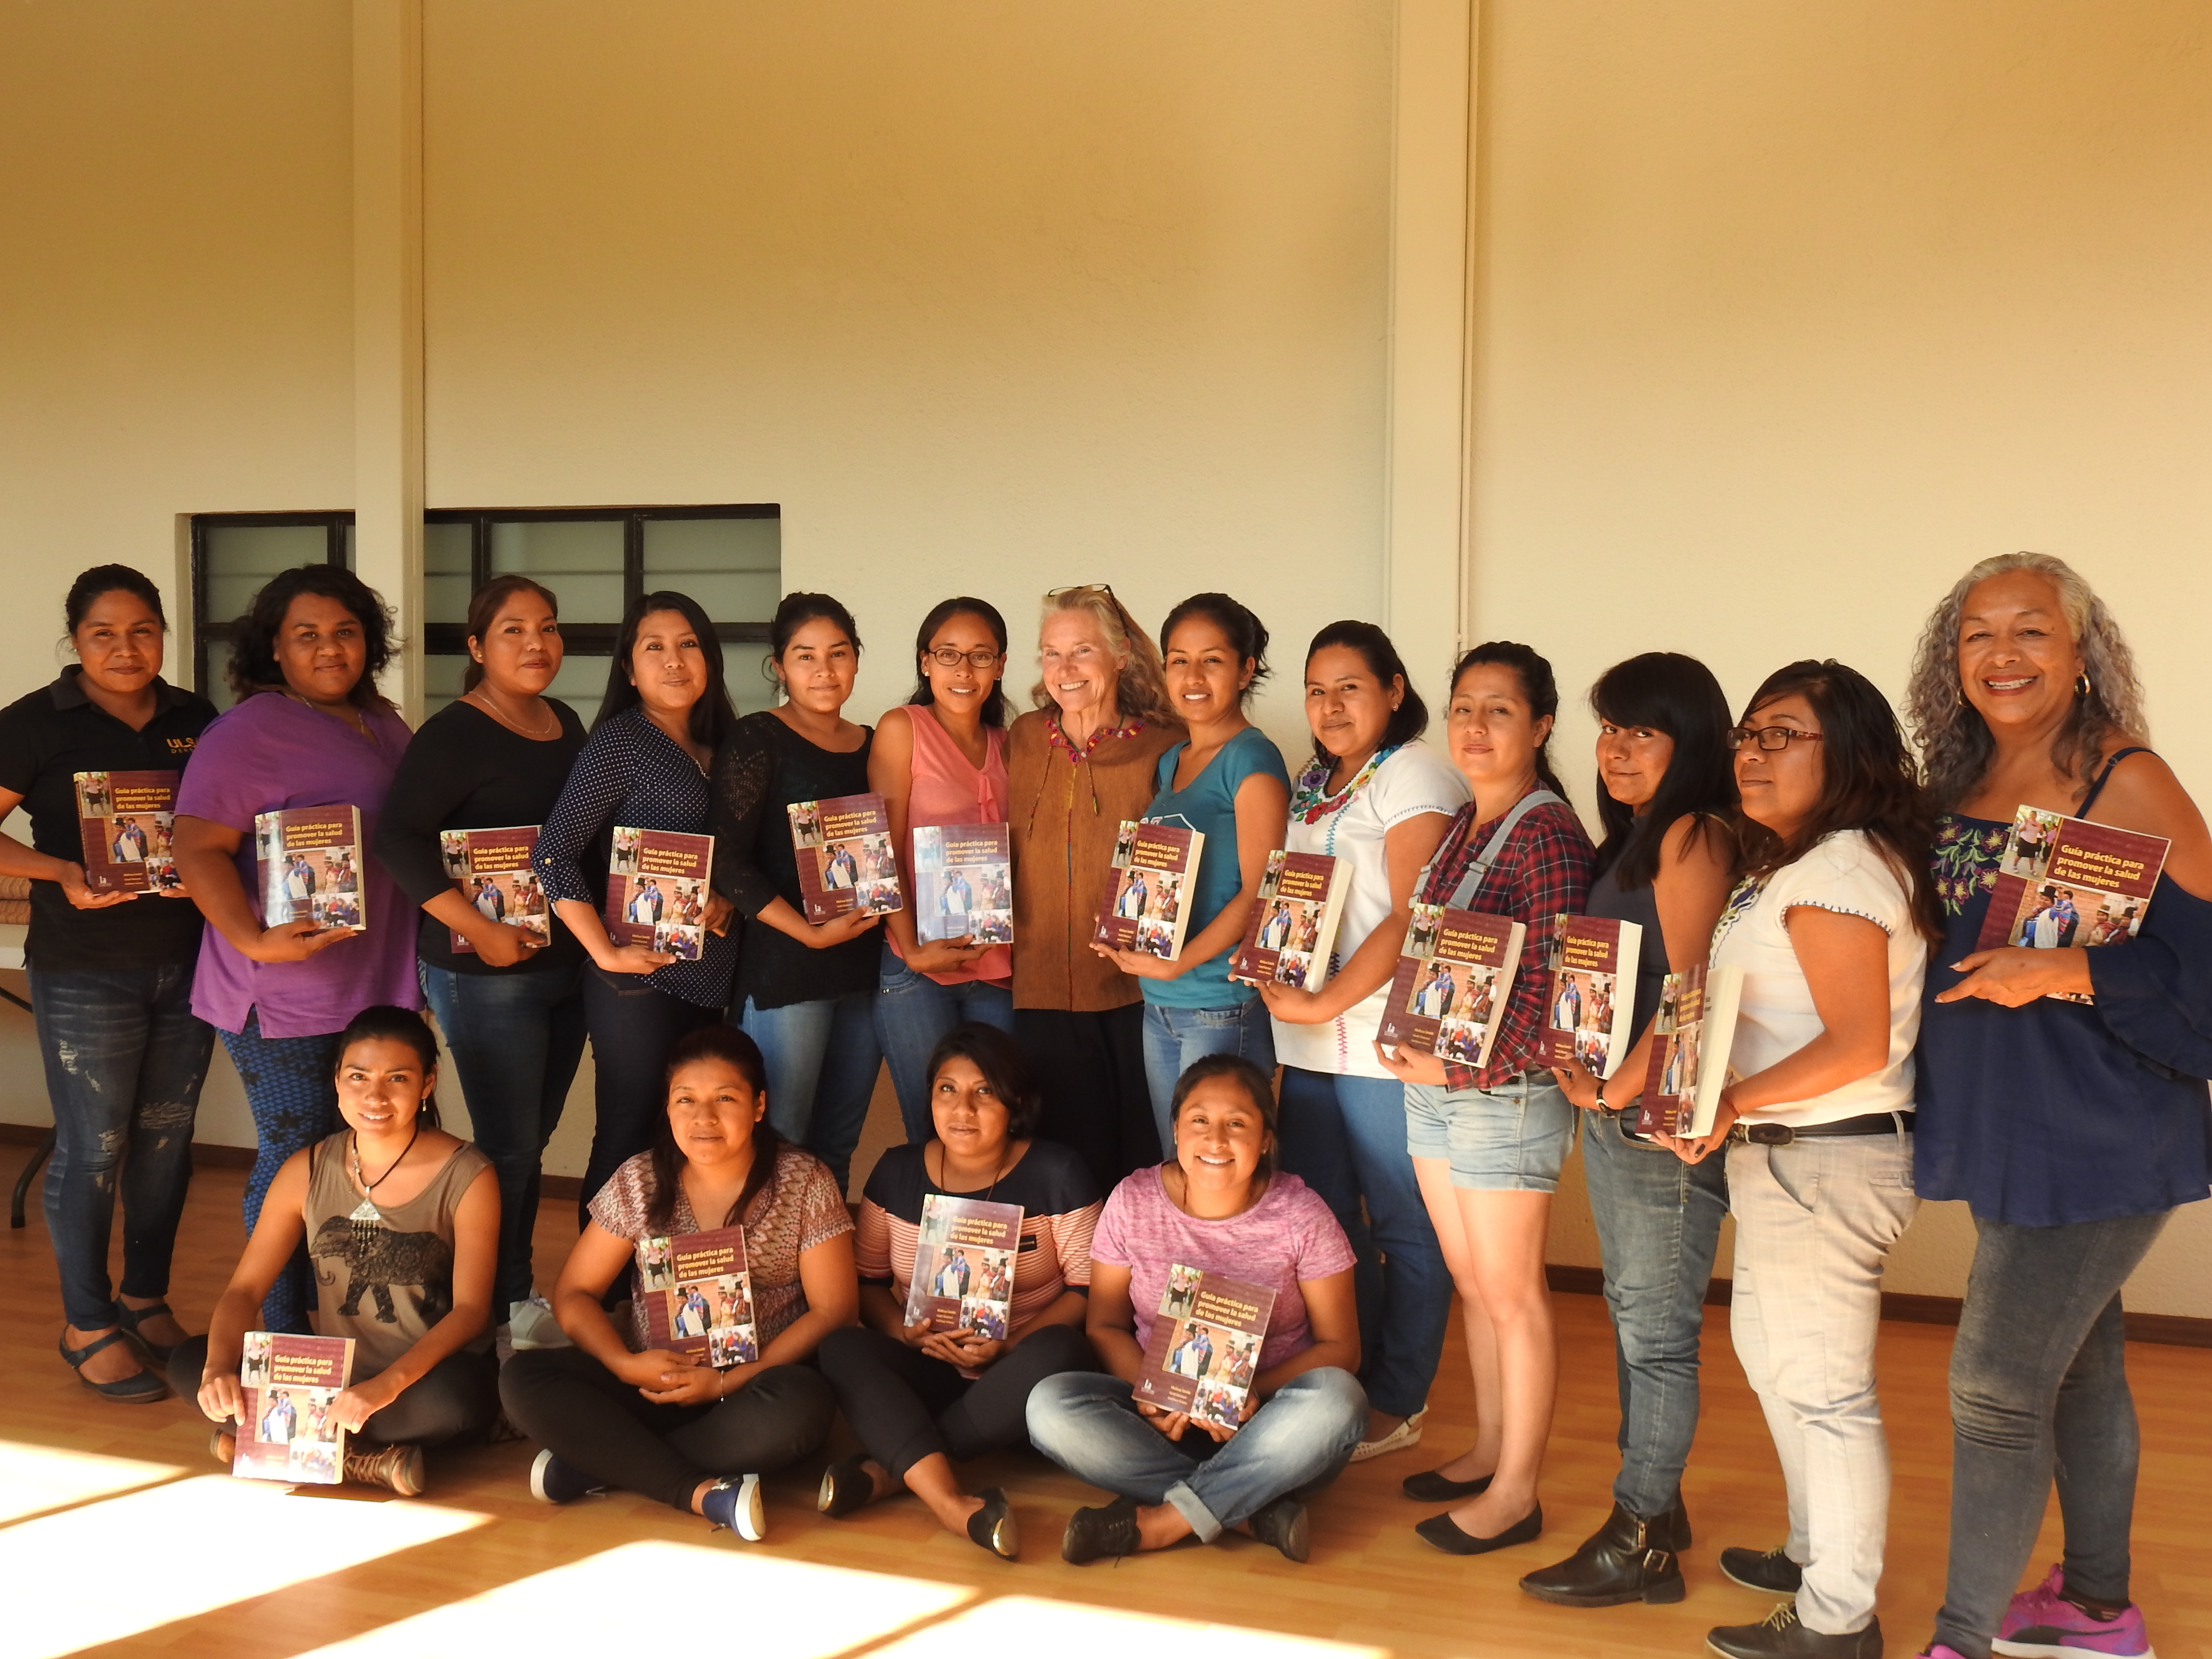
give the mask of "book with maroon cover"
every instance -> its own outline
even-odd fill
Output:
[[[354,1344],[352,1339],[251,1331],[244,1336],[240,1370],[241,1414],[236,1426],[234,1475],[301,1484],[339,1484],[343,1479],[345,1433],[333,1411],[334,1401],[349,1384]]]
[[[1977,948],[2096,946],[2124,943],[2136,937],[2171,846],[2168,840],[2023,805],[2019,808],[2002,854]],[[2087,994],[2051,993],[2053,999],[2093,1003]]]
[[[1245,1403],[1257,1370],[1276,1294],[1272,1289],[1183,1265],[1171,1265],[1133,1392],[1136,1400],[1233,1430],[1242,1425]]]
[[[1255,985],[1275,982],[1316,992],[1325,981],[1349,882],[1341,860],[1331,855],[1291,853],[1279,848],[1268,854],[1257,896],[1243,938],[1232,957],[1227,977]]]
[[[757,1361],[759,1348],[743,1228],[735,1225],[685,1235],[662,1236],[641,1240],[635,1251],[647,1322],[649,1346],[678,1354],[696,1363],[719,1369]]]
[[[172,848],[173,818],[179,773],[167,769],[78,772],[74,776],[86,885],[93,892],[145,892],[180,886],[174,870]]]
[[[1558,1067],[1577,1063],[1600,1079],[1610,1079],[1619,1068],[1632,1044],[1636,978],[1640,954],[1641,926],[1628,921],[1564,914],[1554,916],[1549,949],[1543,1063]]]
[[[1189,892],[1196,879],[1206,836],[1200,831],[1162,823],[1123,820],[1120,826],[1114,857],[1098,908],[1094,937],[1111,948],[1139,951],[1169,962],[1178,958],[1188,927]]]
[[[1012,1298],[1023,1215],[1021,1206],[931,1193],[925,1198],[905,1314],[908,1325],[927,1323],[935,1331],[970,1331],[1003,1341],[1010,1334]]]
[[[311,921],[318,931],[366,932],[362,870],[362,848],[359,811],[350,805],[294,809],[257,815],[254,822],[258,885],[263,901],[264,927],[276,927],[299,921]]]
[[[900,910],[903,904],[886,804],[879,793],[866,793],[791,804],[787,809],[806,920],[816,924],[856,909],[878,915]]]
[[[441,850],[447,873],[463,899],[490,920],[522,928],[544,945],[551,943],[550,907],[541,884],[530,866],[539,825],[441,830]],[[476,954],[476,948],[460,934],[448,931],[455,953]]]
[[[1013,938],[1009,826],[1002,823],[917,827],[913,832],[914,873],[917,889],[915,919],[917,938],[922,944],[965,937],[977,945],[1011,944]]]
[[[713,836],[655,830],[618,825],[612,831],[608,881],[603,915],[611,941],[617,945],[641,945],[690,961],[699,961],[703,952],[705,909],[711,896],[708,887],[714,854]]]
[[[1385,1047],[1433,1054],[1453,1063],[1477,1068],[1486,1064],[1516,976],[1527,930],[1523,924],[1506,918],[1441,906],[1414,904],[1376,1040]]]
[[[1710,1133],[1717,1116],[1719,1097],[1730,1075],[1729,1061],[1740,1009],[1743,973],[1739,967],[1700,964],[1665,975],[1660,1003],[1652,1023],[1653,1038],[1635,1127],[1638,1133],[1696,1137]]]

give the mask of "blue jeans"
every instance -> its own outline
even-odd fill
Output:
[[[1937,1615],[1935,1638],[1971,1659],[1984,1659],[2032,1553],[2054,1477],[2065,1532],[2063,1565],[2067,1589],[2118,1603],[2130,1601],[2131,1520],[2140,1449],[2137,1421],[2124,1369],[2124,1329],[2120,1290],[2166,1224],[2171,1212],[2037,1228],[1976,1218],[1978,1240],[1948,1374],[1954,1433],[1951,1524],[1945,1601]]]
[[[934,1137],[927,1064],[937,1042],[960,1023],[984,1024],[1011,1034],[1014,1027],[1011,988],[978,981],[945,985],[911,969],[885,944],[879,967],[878,993],[872,1005],[873,1031],[884,1060],[888,1065],[908,1143],[923,1143]]]
[[[763,1011],[748,997],[734,1020],[761,1048],[769,1072],[769,1119],[783,1138],[816,1155],[828,1166],[842,1194],[848,1184],[851,1158],[861,1135],[881,1060],[874,1025],[875,993],[863,991]]]
[[[643,975],[610,974],[588,963],[582,969],[584,1008],[594,1060],[595,1125],[579,1200],[580,1227],[589,1223],[589,1202],[624,1162],[649,1147],[666,1110],[666,1060],[674,1042],[695,1029],[720,1022],[720,1011],[691,1003],[650,985]]]
[[[130,969],[30,972],[32,1000],[57,1134],[44,1179],[44,1212],[58,1270],[66,1319],[81,1331],[97,1332],[116,1324],[116,1308],[107,1265],[118,1184],[124,1209],[122,1292],[137,1298],[160,1298],[167,1294],[173,1248],[191,1170],[191,1149],[198,1101],[213,1047],[214,1030],[191,1012],[191,963]]]
[[[1276,1065],[1271,1024],[1264,1001],[1256,996],[1239,1006],[1217,1008],[1188,1008],[1145,1002],[1142,1040],[1147,1085],[1164,1158],[1174,1157],[1171,1107],[1175,1087],[1184,1069],[1200,1057],[1218,1054],[1240,1054],[1272,1077]]]
[[[1702,1311],[1728,1202],[1724,1158],[1689,1164],[1662,1147],[1624,1139],[1620,1117],[1592,1112],[1584,1116],[1584,1173],[1604,1265],[1604,1289],[1614,1329],[1620,1407],[1620,1469],[1613,1489],[1615,1502],[1642,1519],[1655,1519],[1674,1504],[1698,1422]]]
[[[1095,1372],[1064,1372],[1042,1379],[1030,1394],[1026,1411],[1029,1436],[1037,1449],[1078,1477],[1143,1504],[1173,1504],[1202,1540],[1211,1542],[1279,1496],[1305,1493],[1331,1480],[1345,1468],[1366,1425],[1367,1400],[1358,1381],[1340,1368],[1322,1367],[1300,1374],[1282,1387],[1224,1443],[1191,1430],[1178,1442],[1170,1442],[1135,1412],[1130,1382]]]
[[[1409,1416],[1423,1408],[1444,1346],[1452,1285],[1408,1153],[1403,1085],[1395,1079],[1321,1073],[1285,1066],[1280,1086],[1279,1154],[1283,1168],[1300,1176],[1329,1205],[1356,1252],[1355,1283],[1362,1334],[1362,1379],[1376,1410],[1392,1416]]]
[[[417,974],[426,1000],[435,1017],[467,1105],[474,1142],[493,1162],[502,1204],[495,1290],[495,1322],[503,1322],[508,1304],[527,1299],[532,1292],[532,1237],[539,1203],[542,1155],[560,1120],[587,1036],[579,965],[520,972],[461,973],[422,961]]]
[[[249,1237],[258,1224],[263,1202],[277,1172],[290,1157],[340,1129],[334,1078],[340,1033],[271,1039],[260,1036],[257,1010],[249,1010],[241,1032],[222,1032],[222,1042],[240,1078],[257,1131],[256,1159],[247,1178],[243,1203],[244,1221]],[[264,1298],[262,1310],[263,1328],[276,1333],[308,1334],[307,1312],[315,1304],[312,1271],[304,1238]]]

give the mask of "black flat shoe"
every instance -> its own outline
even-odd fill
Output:
[[[982,1489],[977,1495],[983,1499],[982,1507],[971,1514],[967,1520],[967,1534],[975,1544],[1008,1561],[1017,1559],[1019,1547],[1018,1527],[1008,1498],[1001,1487]]]
[[[1102,1558],[1121,1558],[1137,1553],[1139,1540],[1136,1516],[1137,1504],[1133,1498],[1118,1498],[1106,1506],[1079,1508],[1071,1517],[1062,1540],[1062,1557],[1067,1563],[1080,1565]]]
[[[143,1308],[132,1308],[119,1302],[115,1304],[118,1323],[157,1364],[165,1365],[180,1345],[159,1343],[142,1334],[138,1327],[146,1320],[161,1315],[174,1316],[166,1301],[159,1301]]]
[[[1567,1559],[1522,1577],[1519,1587],[1536,1598],[1561,1606],[1584,1607],[1610,1607],[1637,1601],[1656,1604],[1680,1602],[1687,1593],[1678,1556],[1671,1544],[1675,1534],[1674,1522],[1680,1504],[1663,1516],[1646,1522],[1617,1503],[1605,1525]]]
[[[77,1372],[79,1381],[103,1398],[118,1403],[132,1404],[153,1403],[168,1397],[169,1390],[165,1381],[152,1371],[142,1370],[128,1376],[107,1382],[95,1382],[82,1376],[82,1365],[92,1356],[116,1344],[131,1341],[119,1328],[90,1341],[81,1349],[70,1347],[65,1331],[58,1342],[60,1356]]]
[[[1778,1547],[1763,1552],[1741,1547],[1723,1548],[1717,1561],[1724,1575],[1742,1587],[1772,1595],[1795,1596],[1802,1584],[1802,1566],[1788,1558],[1785,1547]]]
[[[841,1518],[859,1510],[874,1499],[874,1483],[866,1468],[866,1454],[831,1462],[824,1470],[817,1492],[817,1512],[832,1518]]]
[[[1481,1538],[1467,1533],[1453,1521],[1449,1512],[1433,1516],[1413,1528],[1423,1538],[1443,1551],[1457,1555],[1476,1555],[1532,1541],[1541,1534],[1543,1522],[1540,1504],[1520,1521],[1498,1534]]]
[[[1494,1475],[1485,1475],[1471,1480],[1456,1480],[1443,1475],[1439,1470],[1423,1471],[1407,1477],[1401,1482],[1401,1491],[1407,1498],[1425,1503],[1455,1502],[1480,1494],[1489,1489]]]
[[[1310,1559],[1310,1522],[1305,1506],[1295,1498],[1285,1496],[1271,1501],[1248,1518],[1247,1523],[1254,1538],[1275,1547],[1287,1559],[1302,1564]]]

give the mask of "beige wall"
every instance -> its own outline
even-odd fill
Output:
[[[1662,647],[1702,655],[1740,705],[1765,673],[1798,655],[1838,656],[1899,693],[1917,625],[1960,571],[1985,554],[2031,547],[2073,559],[2110,599],[2141,653],[2156,738],[2199,800],[2212,801],[2212,663],[2200,641],[2212,591],[2212,69],[2204,4],[2006,0],[1778,6],[1756,0],[1661,6],[1572,0],[1486,0],[1480,92],[1478,289],[1472,592],[1477,635],[1527,638],[1551,654],[1571,696],[1623,655]],[[2185,1210],[2130,1291],[2134,1306],[2212,1315],[2212,1204]],[[1927,1208],[1892,1267],[1892,1289],[1955,1294],[1972,1241],[1961,1206]],[[1588,804],[1591,724],[1578,708],[1561,725],[1567,775]],[[1559,1253],[1595,1262],[1578,1192],[1561,1211]]]

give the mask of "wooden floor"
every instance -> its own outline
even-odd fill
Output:
[[[1328,1643],[1419,1656],[1692,1654],[1710,1625],[1760,1618],[1768,1602],[1723,1580],[1712,1563],[1722,1544],[1771,1545],[1783,1537],[1783,1497],[1769,1438],[1729,1347],[1723,1312],[1709,1310],[1705,1420],[1686,1490],[1699,1542],[1687,1559],[1692,1593],[1680,1606],[1576,1612],[1540,1604],[1515,1588],[1518,1575],[1564,1555],[1604,1517],[1614,1461],[1614,1376],[1601,1304],[1589,1296],[1561,1297],[1563,1387],[1544,1488],[1548,1530],[1538,1543],[1470,1561],[1442,1557],[1409,1530],[1425,1511],[1397,1494],[1400,1478],[1456,1451],[1471,1420],[1463,1363],[1449,1352],[1422,1448],[1355,1468],[1314,1506],[1315,1559],[1302,1568],[1246,1540],[1077,1570],[1057,1559],[1065,1516],[1095,1494],[1032,1455],[1004,1455],[974,1472],[1013,1493],[1026,1534],[1022,1563],[1006,1566],[939,1531],[911,1500],[832,1523],[813,1514],[816,1463],[769,1480],[769,1540],[753,1547],[626,1495],[555,1510],[527,1497],[523,1444],[433,1455],[431,1493],[413,1505],[289,1495],[214,1477],[197,1415],[181,1401],[130,1409],[102,1404],[76,1382],[53,1352],[60,1321],[52,1258],[35,1212],[0,1248],[0,1659],[100,1650],[284,1659],[391,1626],[348,1651],[463,1656],[649,1649],[798,1659],[896,1650],[900,1659],[972,1659],[983,1646],[1085,1655],[1161,1641],[1228,1659],[1325,1655]],[[2212,1511],[2212,1351],[2137,1345],[2130,1352],[2145,1444],[2136,1538],[2136,1588],[2163,1659],[2212,1659],[2212,1575],[2204,1541]],[[1948,1500],[1947,1328],[1896,1323],[1883,1330],[1881,1364],[1897,1479],[1881,1613],[1893,1656],[1924,1644],[1941,1591]],[[208,1170],[196,1179],[172,1297],[190,1328],[199,1328],[239,1243],[239,1172]],[[566,1244],[567,1206],[549,1204],[540,1226],[540,1274],[549,1279]],[[2055,1515],[2033,1571],[2056,1558]],[[22,1152],[9,1147],[0,1173],[11,1179]]]

